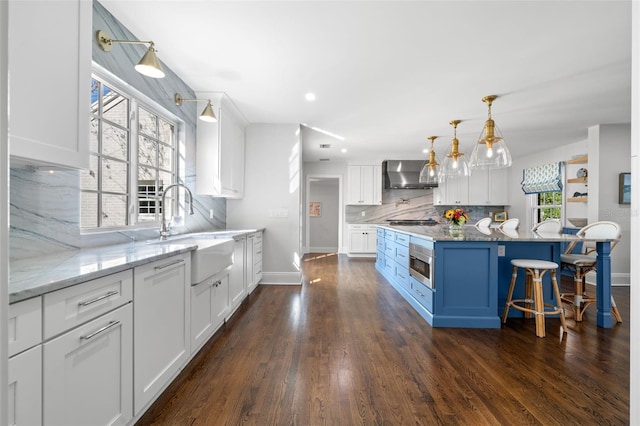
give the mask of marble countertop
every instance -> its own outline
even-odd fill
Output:
[[[496,228],[480,229],[474,225],[463,225],[461,235],[452,235],[449,231],[448,225],[423,226],[403,226],[377,225],[380,227],[402,232],[413,235],[433,241],[536,241],[559,242],[569,242],[580,238],[575,235],[565,234],[535,233],[527,230],[501,231]]]
[[[165,241],[155,240],[142,241],[115,245],[60,252],[48,256],[10,261],[9,270],[9,302],[13,303],[84,282],[176,255],[189,252],[197,248],[197,244],[193,238],[218,238],[235,239],[264,229],[230,230],[205,233],[174,235]]]

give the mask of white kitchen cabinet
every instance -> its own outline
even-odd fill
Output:
[[[245,273],[245,267],[244,263],[245,259],[246,243],[246,237],[243,236],[235,240],[234,244],[233,263],[229,271],[229,308],[225,321],[229,319],[233,314],[247,295],[247,289]]]
[[[135,342],[134,353],[134,414],[139,414],[170,382],[186,362],[190,354],[190,286],[191,253],[185,253],[134,268],[134,338]]]
[[[350,224],[348,228],[349,236],[349,248],[348,252],[349,256],[367,254],[376,254],[376,240],[377,230],[375,226],[360,224]]]
[[[347,200],[347,204],[374,205],[380,205],[382,202],[382,178],[381,165],[348,165]]]
[[[40,344],[28,350],[9,358],[8,365],[8,424],[20,426],[20,425],[33,426],[42,424],[42,347]]]
[[[127,424],[132,417],[132,376],[133,372],[132,351],[133,340],[132,303],[127,304],[69,331],[43,344],[43,423],[47,425],[98,425]]]
[[[199,121],[197,125],[196,187],[196,193],[228,198],[241,199],[244,195],[244,167],[245,145],[245,130],[247,122],[243,115],[239,112],[229,97],[224,94],[199,93],[197,98],[210,99],[216,108],[217,123],[206,123]]]
[[[259,284],[262,278],[263,243],[263,237],[262,232],[258,232],[254,234],[253,255],[253,286],[252,290]]]
[[[14,161],[30,164],[51,164],[80,169],[89,167],[89,130],[92,29],[92,2],[83,0],[51,1],[10,0],[8,8],[9,14],[9,43],[8,60],[10,77],[9,118],[9,151]],[[54,36],[55,46],[47,47],[43,46],[43,35]],[[34,110],[43,112],[34,115]]]
[[[191,287],[191,348],[192,354],[196,352],[224,322],[229,308],[229,267],[221,272],[209,278],[198,284]]]
[[[437,189],[438,193],[437,205],[469,205],[469,183],[467,177],[458,177],[456,178],[448,178],[443,182],[440,183]],[[434,194],[434,205],[436,205],[436,198]]]
[[[468,180],[469,184],[468,197],[469,195],[469,205],[476,205],[499,206],[508,205],[508,186],[507,182],[508,176],[508,169],[502,168],[503,169],[481,170],[474,170]]]

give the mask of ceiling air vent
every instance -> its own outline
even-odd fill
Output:
[[[319,161],[330,161],[330,159],[328,158],[320,158]]]
[[[322,149],[326,149],[331,148],[331,144],[321,144],[318,146]]]

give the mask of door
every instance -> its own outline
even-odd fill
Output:
[[[308,198],[309,204],[313,203],[319,207],[312,212],[308,210],[307,223],[309,231],[308,252],[323,253],[330,253],[337,252],[339,248],[340,209],[339,194],[339,180],[336,178],[324,178],[322,179],[313,179],[309,184],[309,189]]]

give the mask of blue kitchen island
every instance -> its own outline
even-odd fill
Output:
[[[419,314],[433,327],[492,328],[501,328],[500,320],[506,299],[512,272],[511,260],[517,258],[527,258],[553,261],[560,265],[560,257],[568,243],[579,238],[574,235],[538,234],[527,231],[517,231],[507,234],[495,229],[481,231],[472,225],[464,226],[461,233],[451,234],[447,226],[401,226],[379,225],[377,231],[376,268]],[[611,277],[610,240],[596,240],[598,254],[597,295],[597,325],[610,329],[615,321],[611,315]],[[550,277],[547,273],[543,280],[544,299],[558,305],[552,290]],[[425,263],[415,257],[423,250],[430,253],[430,269],[423,274],[415,272]],[[514,297],[522,297],[524,292],[524,273],[520,273]],[[509,317],[523,316],[521,311],[510,310]],[[413,267],[410,274],[410,263]]]

